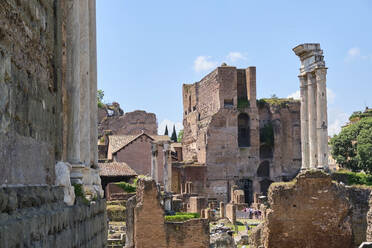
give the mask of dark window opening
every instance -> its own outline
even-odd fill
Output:
[[[249,147],[250,145],[250,123],[249,117],[247,114],[243,113],[238,116],[238,143],[239,147]]]
[[[194,112],[196,110],[196,106],[194,106],[193,109]]]
[[[248,179],[242,179],[237,182],[237,186],[244,191],[245,201],[245,203],[251,204],[253,200],[253,192],[252,181]]]
[[[225,107],[229,108],[234,106],[234,102],[233,99],[224,99],[224,107]]]
[[[260,189],[262,190],[260,190],[262,194],[267,196],[269,186],[270,186],[273,181],[272,181],[268,179],[265,179],[261,181],[260,184]]]
[[[260,177],[270,177],[270,165],[269,161],[262,161],[257,170],[257,176]]]
[[[188,111],[190,114],[191,110],[191,94],[189,97],[189,102]]]

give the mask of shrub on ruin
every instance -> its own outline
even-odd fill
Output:
[[[121,188],[126,192],[128,193],[132,193],[136,192],[136,183],[131,184],[126,182],[118,182],[114,184],[118,186]]]
[[[372,117],[365,117],[354,123],[352,123],[342,129],[340,133],[332,138],[330,142],[332,148],[331,153],[333,157],[341,167],[349,169],[355,172],[363,171],[367,173],[372,173]]]
[[[198,213],[192,213],[178,212],[174,215],[168,215],[164,217],[166,222],[181,222],[186,221],[191,219],[200,218],[200,214]]]

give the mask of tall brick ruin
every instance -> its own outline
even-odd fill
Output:
[[[97,84],[96,53],[95,0],[28,0],[2,0],[0,4],[0,168],[0,216],[0,247],[106,247],[106,218],[105,201],[101,199],[102,193],[97,167],[97,113],[96,90]],[[85,204],[79,199],[75,200],[74,189],[70,182],[80,184],[85,193],[96,199],[95,203]]]
[[[288,99],[279,103],[267,101],[256,101],[256,68],[237,69],[236,67],[221,65],[197,83],[183,85],[184,132],[183,143],[183,155],[185,163],[192,164],[196,167],[206,167],[205,184],[203,181],[203,189],[197,192],[219,200],[227,201],[231,199],[230,190],[233,185],[238,185],[245,193],[245,201],[251,204],[254,192],[265,194],[270,183],[274,181],[288,180],[296,175],[301,166],[300,117],[300,102]],[[269,142],[265,142],[260,139],[260,132],[264,137],[266,129],[272,130],[274,138]]]

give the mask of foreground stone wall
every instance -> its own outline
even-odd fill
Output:
[[[48,247],[61,248],[84,247],[88,248],[97,247],[106,247],[107,234],[106,221],[106,204],[105,200],[97,200],[95,204],[87,205],[83,203],[78,203],[73,206],[68,206],[63,202],[64,195],[62,187],[42,186],[31,186],[25,187],[6,187],[0,188],[0,247],[8,248],[17,247]]]
[[[266,247],[310,247],[322,248],[343,247],[347,248],[356,247],[366,239],[367,227],[367,213],[370,208],[369,203],[370,188],[366,188],[345,186],[332,181],[330,176],[320,171],[307,171],[298,175],[294,181],[287,183],[276,183],[270,186],[269,193],[269,202],[270,208],[267,209],[264,224],[260,227],[261,231],[254,231],[255,235],[252,236],[252,245],[257,248],[260,243]]]
[[[0,183],[52,184],[54,180],[54,170],[55,160],[61,159],[62,150],[61,109],[62,105],[61,78],[61,14],[60,1],[31,0],[27,1],[4,0],[0,2],[0,162]]]

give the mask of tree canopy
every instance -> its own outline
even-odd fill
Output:
[[[171,139],[173,142],[177,142],[177,135],[175,127],[175,124],[173,127],[172,136],[171,134]]]
[[[372,117],[366,117],[362,118],[356,122],[352,123],[347,126],[342,128],[341,132],[333,137],[330,142],[332,149],[332,157],[336,160],[338,164],[345,168],[351,169],[353,171],[364,171],[367,173],[372,173]]]

